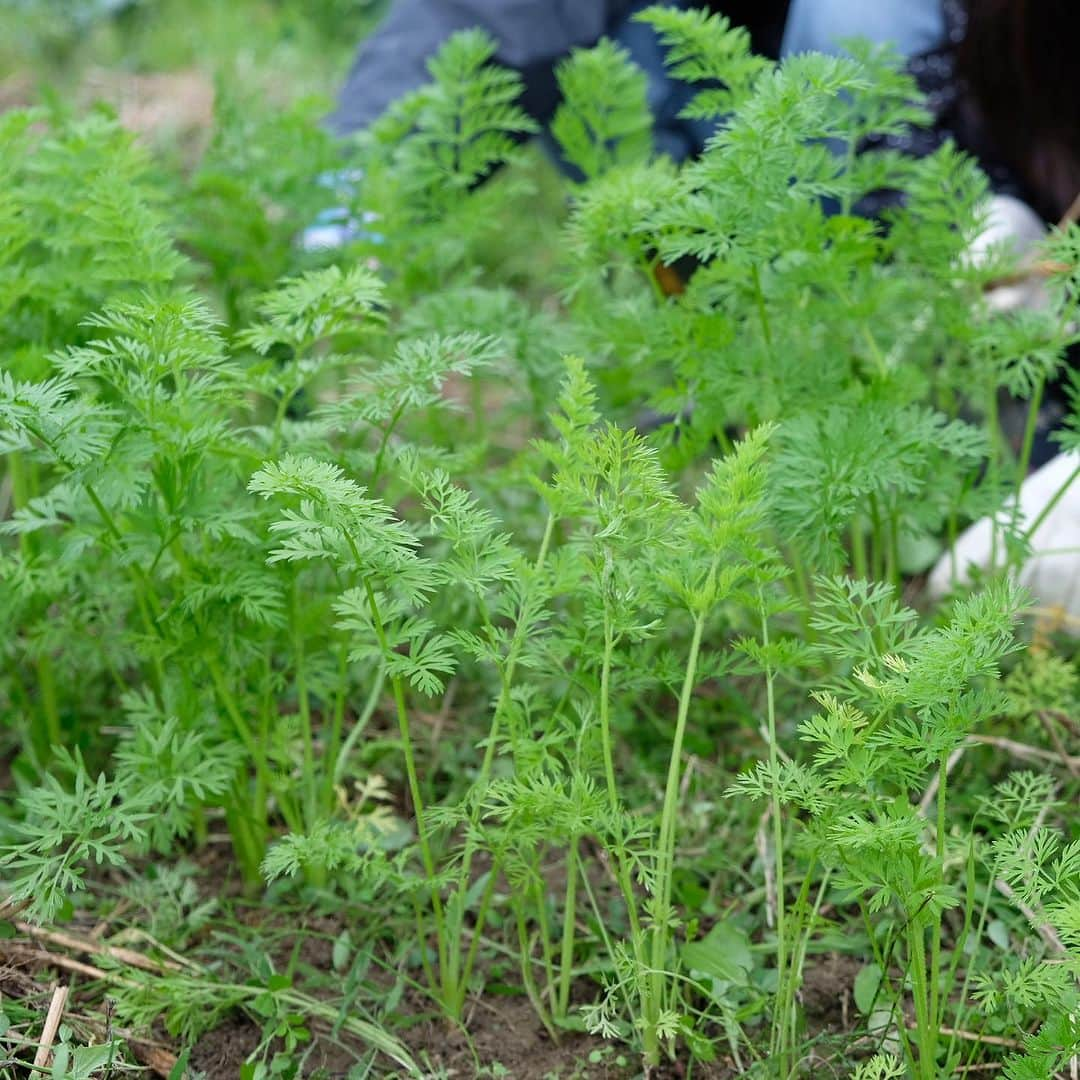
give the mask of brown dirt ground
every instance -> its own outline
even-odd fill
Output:
[[[477,1001],[467,1019],[469,1036],[435,1019],[425,1019],[401,1035],[426,1075],[465,1078],[479,1076],[477,1067],[506,1070],[484,1075],[501,1075],[513,1080],[628,1080],[641,1075],[632,1053],[623,1054],[626,1065],[617,1064],[618,1051],[597,1038],[584,1034],[568,1034],[556,1045],[536,1019],[530,1004],[523,998],[497,998]],[[235,1080],[242,1062],[259,1044],[259,1029],[248,1018],[236,1016],[203,1037],[192,1056],[191,1065],[203,1071],[208,1080]],[[314,1048],[307,1061],[305,1075],[318,1073],[335,1079],[344,1077],[355,1058],[343,1049],[316,1038]],[[706,1067],[696,1066],[692,1075],[699,1080],[728,1080],[740,1074],[729,1062],[723,1061]],[[679,1080],[686,1075],[685,1067],[676,1062],[654,1074],[653,1080]],[[588,1059],[593,1049],[604,1052],[602,1060],[591,1064]],[[399,1075],[390,1069],[377,1075]]]
[[[212,123],[214,92],[212,81],[203,73],[194,70],[136,75],[100,69],[93,69],[87,72],[79,92],[79,99],[86,104],[99,100],[108,102],[116,108],[119,120],[126,128],[143,135],[178,137],[206,131]]]
[[[490,995],[470,1003],[465,1024],[468,1034],[431,1015],[429,1003],[419,994],[404,999],[398,1011],[405,1021],[397,1033],[428,1075],[462,1078],[479,1076],[478,1065],[515,1080],[632,1080],[642,1074],[633,1055],[584,1033],[567,1033],[555,1044],[536,1018],[529,1002],[522,997]],[[855,1017],[850,992],[860,964],[853,958],[832,953],[809,961],[800,998],[813,1039],[823,1039],[819,1051],[842,1042]],[[260,1026],[239,1012],[205,1035],[193,1050],[190,1064],[209,1080],[236,1080],[243,1062],[260,1046]],[[54,966],[59,948],[50,954],[39,948],[31,951],[23,941],[0,942],[0,993],[25,1000],[46,1000],[53,979],[71,977]],[[304,1077],[344,1078],[353,1063],[363,1057],[365,1048],[343,1037],[340,1044],[316,1030],[303,1068]],[[299,959],[306,968],[331,972],[331,937],[340,925],[333,918],[313,917],[292,928],[304,936]],[[740,1074],[731,1061],[722,1059],[708,1066],[695,1065],[691,1075],[697,1080],[728,1080]],[[103,1008],[99,992],[76,994],[72,1002],[88,1020]],[[656,1073],[650,1080],[678,1080],[686,1075],[686,1068],[677,1062]],[[601,1051],[599,1062],[588,1062],[591,1051]],[[397,1075],[388,1064],[379,1076]],[[622,1052],[624,1065],[615,1061]]]

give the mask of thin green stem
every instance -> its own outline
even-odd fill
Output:
[[[996,381],[991,380],[989,390],[987,410],[987,424],[991,445],[991,452],[987,464],[987,483],[991,491],[995,489],[1000,471],[1000,459],[1004,437],[1000,427]],[[999,530],[997,520],[992,515],[991,520],[992,531],[989,569],[992,573],[997,565]]]
[[[941,951],[941,930],[942,916],[940,906],[935,905],[931,926],[930,1004],[930,1018],[935,1030],[939,1029],[941,1019],[939,1007]],[[946,851],[946,812],[948,773],[948,753],[941,755],[938,775],[936,839],[936,853],[938,864],[938,872],[944,886]]]
[[[343,640],[339,645],[338,654],[337,687],[335,695],[330,727],[324,750],[322,792],[321,802],[323,814],[330,814],[334,806],[334,788],[342,746],[342,737],[348,680],[348,648]]]
[[[269,744],[271,736],[271,718],[273,711],[274,693],[272,683],[272,669],[270,656],[265,657],[262,693],[262,707],[259,711],[258,734],[258,743],[262,748]],[[263,834],[268,834],[269,799],[273,777],[267,775],[266,770],[255,768],[255,785],[252,808]]]
[[[538,992],[532,970],[531,950],[532,943],[528,936],[524,916],[523,903],[516,899],[513,904],[519,944],[521,977],[528,997],[538,1017],[553,1041],[558,1042],[558,1034]]]
[[[272,461],[277,456],[281,438],[282,429],[288,408],[299,392],[299,387],[287,393],[283,393],[278,397],[272,428],[271,441],[268,456]]]
[[[880,511],[876,496],[871,493],[869,500],[871,524],[870,553],[869,563],[875,580],[881,580],[885,575],[884,571],[886,558],[885,551],[886,547]]]
[[[907,933],[909,942],[909,967],[912,984],[912,992],[916,1018],[916,1041],[919,1048],[918,1074],[925,1080],[934,1080],[936,1072],[937,1029],[931,1016],[927,978],[927,966],[924,931],[920,924],[920,917],[917,913],[909,921]]]
[[[799,614],[805,639],[812,644],[816,639],[816,634],[811,623],[810,615],[813,605],[809,580],[803,558],[798,550],[797,544],[793,543],[787,546],[787,561],[792,569],[793,592],[800,605]]]
[[[889,518],[887,525],[887,540],[888,544],[886,570],[887,580],[892,584],[898,595],[902,593],[902,577],[900,557],[899,526],[899,514],[893,513]]]
[[[789,1035],[790,1045],[794,1047],[797,1034],[797,1014],[794,1006],[797,992],[801,984],[803,970],[810,940],[819,915],[832,869],[826,868],[822,875],[813,906],[803,925],[800,921],[800,927],[796,942],[794,962],[791,967],[791,977],[788,982],[789,987],[787,1008],[790,1028]],[[804,909],[808,894],[808,889],[815,863],[812,862],[804,878],[798,901],[800,909]]]
[[[676,824],[680,789],[682,753],[691,702],[696,683],[698,662],[707,613],[703,611],[696,616],[678,705],[675,730],[673,737],[661,816],[656,877],[654,892],[656,899],[651,957],[651,992],[649,1004],[652,1011],[651,1018],[655,1023],[665,997],[665,974],[667,955],[670,946],[671,922],[670,908],[674,865]],[[717,565],[715,560],[709,574],[710,584],[714,579]]]
[[[766,301],[758,265],[754,263],[751,267],[751,277],[754,288],[755,300],[763,336],[769,355],[773,353],[773,339],[770,319],[768,313]]]
[[[859,909],[875,961],[881,974],[879,987],[874,1000],[875,1005],[881,986],[885,988],[892,1000],[890,1012],[890,1020],[900,1013],[902,986],[898,989],[893,987],[889,972],[894,943],[894,939],[890,936],[887,949],[883,951],[878,944],[865,904],[860,900]],[[905,1055],[912,1072],[915,1072],[915,1058],[906,1024],[901,1022],[895,1025],[899,1032]]]
[[[436,881],[436,872],[424,817],[424,810],[410,729],[410,723],[402,679],[391,674],[390,679],[396,710],[408,784],[416,821],[418,842],[424,870],[431,888],[431,900],[438,947],[440,972],[447,972],[447,943],[442,904]],[[388,660],[391,652],[375,593],[369,579],[365,575],[363,582],[375,632],[382,655]]]
[[[657,258],[650,259],[643,249],[638,256],[638,265],[649,283],[654,298],[659,305],[667,304],[668,298],[656,273]]]
[[[204,659],[219,701],[251,756],[256,769],[257,777],[261,775],[263,780],[263,790],[274,790],[278,805],[289,829],[300,834],[305,830],[302,818],[293,807],[287,793],[280,791],[262,745],[254,736],[253,732],[228,684],[219,662],[212,653],[206,652]]]
[[[767,729],[769,744],[769,760],[771,784],[770,802],[773,836],[773,853],[776,887],[776,927],[777,939],[776,962],[779,979],[782,985],[787,977],[787,942],[785,880],[785,862],[783,820],[778,780],[779,774],[779,750],[776,721],[774,677],[771,661],[766,659],[765,673],[766,689]],[[786,1079],[790,1072],[790,1048],[787,1037],[785,1017],[778,1017],[779,1025],[774,1020],[774,1039],[781,1075]],[[759,586],[758,597],[761,614],[763,653],[767,658],[770,646],[769,629],[763,593]],[[805,889],[808,875],[804,882]]]
[[[868,580],[868,570],[866,552],[865,528],[863,519],[857,511],[851,522],[850,529],[850,541],[853,573],[856,578],[862,580]]]
[[[53,670],[52,657],[45,651],[37,660],[38,684],[40,702],[50,749],[63,746],[63,738]]]
[[[573,957],[576,932],[576,899],[578,854],[580,839],[576,834],[571,840],[566,860],[566,880],[563,924],[560,954],[558,991],[554,1008],[556,1019],[564,1019],[568,1012],[570,991],[573,971]]]
[[[236,794],[231,804],[225,808],[226,821],[233,847],[247,889],[252,889],[261,879],[261,862],[264,850],[264,846],[254,834],[250,817],[245,814],[243,792],[247,777],[242,768],[238,773],[235,790]]]
[[[377,707],[385,682],[385,668],[379,667],[362,711],[353,723],[337,756],[332,773],[332,786],[341,783],[353,749],[365,730]]]
[[[307,682],[303,634],[299,625],[299,599],[296,579],[292,583],[292,602],[290,614],[290,627],[293,644],[295,677],[301,726],[303,759],[302,763],[304,819],[308,828],[312,828],[320,816],[317,810],[318,796],[318,784],[315,773],[314,746],[314,735]]]
[[[133,564],[130,569],[135,589],[136,604],[143,624],[148,636],[158,638],[162,636],[157,620],[155,611],[158,607],[152,584],[138,567]],[[91,484],[85,484],[84,489],[108,531],[115,541],[122,544],[123,538],[118,526]],[[154,692],[159,704],[164,704],[163,697],[165,681],[164,670],[159,653],[154,649],[152,679]],[[154,597],[153,610],[151,606],[150,597]]]
[[[887,378],[888,374],[888,364],[870,328],[866,323],[862,323],[861,328],[862,336],[877,367],[879,377],[883,380]]]
[[[611,670],[614,654],[615,640],[610,607],[605,596],[604,613],[604,651],[602,659],[598,709],[608,802],[612,818],[618,820],[620,809],[614,767],[614,756],[610,725]],[[616,877],[622,892],[630,924],[631,944],[636,962],[643,970],[645,957],[645,943],[642,935],[637,899],[630,870],[624,852],[621,848],[611,851]],[[653,1065],[659,1061],[659,1046],[657,1034],[662,986],[654,979],[643,980],[641,1011],[644,1023],[643,1036],[647,1061]]]
[[[854,131],[849,131],[845,146],[843,175],[846,181],[852,175],[857,156],[858,134]],[[845,182],[840,198],[841,212],[842,216],[846,217],[850,215],[854,196],[851,184]]]
[[[618,813],[618,797],[614,766],[614,757],[610,726],[610,680],[612,660],[614,651],[614,640],[609,607],[605,602],[604,621],[604,650],[602,659],[599,710],[602,749],[609,808],[613,814]]]
[[[470,982],[481,937],[481,931],[484,925],[494,894],[498,876],[497,867],[493,865],[478,908],[475,923],[475,927],[470,945],[466,955],[460,978],[453,989],[458,996],[457,1007],[457,1015],[464,1006],[464,999]]]
[[[40,764],[44,766],[51,755],[53,748],[62,746],[63,740],[52,661],[49,652],[43,652],[36,660],[38,695],[43,724],[41,729],[46,737],[42,740],[31,722],[32,739],[35,744]],[[18,452],[9,454],[8,463],[13,510],[23,509],[33,497],[34,479],[32,461],[29,469],[24,468],[23,455]],[[29,562],[36,554],[35,538],[30,534],[19,532],[19,546],[24,558]]]
[[[1038,419],[1038,414],[1042,401],[1046,382],[1040,379],[1029,401],[1024,432],[1020,452],[1017,457],[1014,484],[1015,488],[1012,504],[1010,523],[1012,531],[1016,531],[1021,513],[1020,492],[1029,469]],[[990,566],[994,568],[997,561],[992,559]]]
[[[579,876],[593,913],[594,919],[608,956],[614,966],[617,965],[618,955],[607,929],[605,917],[598,903],[588,875],[588,871],[579,853],[578,860]],[[659,1058],[657,1038],[655,1026],[650,1027],[643,1013],[634,1019],[640,1019],[646,1062],[657,1063]],[[620,982],[619,987],[627,1012],[631,1017],[635,1017],[635,1002],[632,994],[628,992],[624,982]],[[642,1001],[646,1000],[643,994]]]
[[[1080,464],[1070,474],[1066,480],[1059,488],[1027,528],[1024,535],[1025,541],[1031,541],[1037,531],[1049,515],[1062,499],[1072,485],[1080,475]]]
[[[601,670],[600,700],[598,708],[609,808],[614,820],[618,819],[619,805],[610,728],[610,675],[614,649],[614,638],[610,610],[605,600],[604,619],[604,638],[605,644]],[[630,925],[631,944],[636,962],[642,971],[645,966],[645,943],[642,935],[637,900],[629,867],[620,844],[619,850],[611,850],[616,879],[622,892]],[[641,982],[643,1030],[642,1034],[646,1060],[651,1066],[659,1062],[659,1045],[657,1030],[661,1006],[662,982],[655,976]]]
[[[1045,380],[1040,380],[1029,402],[1021,450],[1017,460],[1016,481],[1017,494],[1027,475],[1030,464],[1038,421],[1038,415],[1042,402],[1045,389]]]
[[[492,769],[496,745],[502,719],[509,704],[517,664],[531,625],[535,596],[534,588],[530,587],[520,603],[501,681],[500,692],[493,713],[492,724],[488,737],[477,783],[481,789],[488,783]],[[555,516],[549,514],[532,572],[534,583],[544,568],[554,534]]]
[[[374,490],[380,476],[389,442],[397,425],[405,411],[406,403],[402,401],[396,409],[382,433],[373,466],[369,482],[369,489]]]
[[[976,885],[975,839],[973,833],[969,838],[966,866],[966,883],[963,927],[953,947],[946,983],[946,1002],[948,999],[948,988],[954,987],[959,963],[965,952],[971,932]],[[957,1002],[953,1028],[954,1034],[950,1036],[946,1051],[946,1062],[951,1061],[955,1046],[956,1036],[954,1031],[961,1030],[970,976],[981,938],[983,919],[989,904],[990,889],[988,887],[979,924],[978,935],[975,940],[972,954],[969,958],[964,980]],[[989,880],[994,881],[996,876],[996,866]],[[946,1003],[942,1003],[942,1016]]]
[[[502,722],[510,701],[516,668],[532,619],[532,611],[535,600],[534,585],[545,564],[554,533],[555,517],[549,514],[534,567],[532,582],[519,606],[514,630],[501,673],[500,693],[493,710],[492,719],[478,776],[473,789],[478,793],[484,793],[489,783]],[[456,887],[451,902],[449,926],[461,928],[464,920],[464,908],[469,888],[473,860],[477,847],[474,828],[469,830],[457,878]],[[447,975],[452,982],[457,979],[459,954],[453,953]],[[470,824],[475,826],[480,806],[480,799],[475,799],[470,812]],[[474,931],[477,937],[482,933],[486,907],[478,915]]]
[[[813,923],[813,915],[806,911],[814,868],[812,863],[801,883],[800,889],[788,918],[788,935],[793,944],[788,965],[784,970],[778,972],[778,979],[772,1037],[774,1054],[778,1047],[794,1047],[797,1028],[797,1011],[795,1007],[795,994],[801,978],[802,965]],[[827,873],[819,886],[814,912],[818,911],[827,878]],[[804,915],[806,931],[803,935]]]
[[[541,951],[549,1000],[553,1001],[555,981],[554,972],[554,961],[550,926],[547,913],[546,894],[543,884],[543,879],[538,873],[532,882],[533,901],[537,914],[537,921],[540,933]]]

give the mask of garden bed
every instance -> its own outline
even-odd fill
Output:
[[[723,20],[665,8],[648,15],[700,94],[695,109],[724,123],[700,160],[677,166],[653,152],[644,75],[609,42],[567,59],[554,131],[579,178],[561,179],[521,140],[535,128],[483,33],[457,34],[431,63],[432,84],[396,105],[356,146],[340,147],[318,126],[318,103],[261,104],[219,81],[213,126],[190,160],[126,130],[108,111],[10,110],[0,115],[0,495],[5,801],[0,821],[0,1077],[49,1067],[55,1076],[370,1077],[935,1077],[985,1070],[1014,1079],[1065,1075],[1080,1052],[1078,674],[1069,613],[1019,587],[1038,530],[1010,506],[1031,465],[1042,401],[1064,381],[1078,321],[1080,229],[1067,221],[1046,240],[1048,307],[1002,314],[987,299],[997,281],[1030,271],[1002,251],[976,263],[987,179],[950,145],[917,162],[865,145],[925,121],[914,85],[886,53],[764,61]],[[994,560],[932,575],[963,528],[995,514]],[[305,228],[331,214],[357,226],[341,248],[305,246]],[[857,215],[865,195],[887,188],[903,194],[877,218]],[[1077,422],[1065,417],[1060,445],[1075,450]]]

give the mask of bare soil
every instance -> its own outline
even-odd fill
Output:
[[[631,1080],[643,1074],[633,1054],[584,1033],[564,1032],[556,1043],[539,1023],[529,1002],[521,996],[488,995],[469,1004],[463,1028],[455,1027],[433,1014],[429,1003],[419,994],[403,999],[397,1011],[402,1022],[396,1031],[428,1076],[461,1078],[491,1076],[525,1080]],[[860,964],[852,957],[829,953],[808,963],[800,996],[809,1031],[816,1046],[811,1058],[825,1062],[829,1046],[843,1046],[855,1016],[850,993]],[[14,941],[0,941],[0,989],[7,996],[41,1008],[55,980],[70,981],[70,969],[55,966],[61,955]],[[198,1040],[189,1063],[209,1080],[236,1080],[245,1061],[259,1049],[262,1032],[256,1021],[238,1012]],[[337,1040],[315,1027],[302,1067],[302,1077],[323,1080],[344,1078],[353,1064],[364,1057],[367,1048],[343,1035]],[[293,927],[302,940],[299,958],[305,968],[325,973],[333,986],[331,940],[337,924],[328,917],[314,917]],[[104,1004],[100,993],[87,987],[85,995],[76,984],[70,1008],[85,1017],[90,1031]],[[709,1065],[696,1064],[690,1073],[697,1080],[728,1080],[741,1074],[732,1061],[723,1057]],[[649,1080],[677,1080],[689,1074],[684,1063],[674,1062],[653,1073]],[[152,1057],[136,1053],[155,1074],[165,1076]],[[388,1063],[376,1076],[397,1075]],[[280,927],[268,929],[269,937],[279,940]],[[155,1046],[167,1041],[155,1031]],[[272,1044],[270,1053],[282,1048]]]

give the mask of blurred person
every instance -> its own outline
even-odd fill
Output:
[[[805,51],[841,54],[845,39],[858,37],[895,46],[926,96],[934,121],[928,129],[912,132],[907,150],[925,155],[948,137],[979,159],[996,192],[1025,202],[1045,223],[1059,219],[1080,189],[1080,97],[1075,92],[1080,77],[1072,56],[1074,32],[1080,29],[1080,6],[1072,0],[815,0],[714,0],[710,3],[671,0],[674,7],[697,7],[721,13],[748,29],[754,50],[774,59]],[[655,30],[634,18],[653,0],[395,0],[381,24],[361,44],[327,125],[340,136],[368,127],[394,101],[427,81],[426,62],[456,30],[480,27],[497,41],[496,61],[518,72],[523,81],[522,107],[542,126],[551,119],[559,101],[554,68],[573,48],[592,46],[604,35],[621,44],[648,76],[657,150],[679,161],[699,153],[712,130],[709,125],[685,120],[678,115],[694,90],[668,75]]]
[[[680,161],[701,151],[712,127],[678,117],[694,90],[666,73],[663,50],[653,28],[634,19],[655,0],[395,0],[381,25],[361,44],[328,125],[343,136],[370,125],[394,101],[427,81],[426,60],[457,30],[480,27],[497,42],[496,61],[520,74],[523,82],[522,107],[542,126],[551,119],[559,101],[554,67],[575,48],[592,46],[604,35],[622,45],[648,77],[656,149]],[[927,53],[945,41],[946,25],[940,0],[898,0],[876,3],[859,0],[730,0],[701,4],[675,0],[669,7],[699,7],[721,13],[749,31],[755,51],[774,59],[801,51],[838,52],[842,38],[858,36],[893,43],[905,57]]]
[[[519,74],[523,88],[519,104],[540,125],[545,146],[557,164],[566,169],[546,128],[560,102],[555,67],[575,48],[592,46],[605,36],[622,46],[647,77],[647,101],[653,117],[653,141],[657,151],[678,162],[700,154],[715,125],[679,115],[695,93],[694,87],[670,76],[664,65],[665,52],[653,27],[634,18],[655,0],[393,0],[383,20],[361,44],[327,123],[331,132],[344,137],[366,128],[381,116],[392,103],[427,82],[427,62],[455,31],[480,27],[496,41],[495,61]],[[904,57],[932,56],[947,42],[948,28],[941,0],[727,0],[697,5],[690,0],[670,0],[669,7],[697,7],[720,13],[749,31],[753,50],[772,59],[803,51],[840,52],[842,39],[859,36],[892,43]],[[366,222],[351,218],[343,208],[325,211],[301,239],[311,249],[339,246],[362,232],[370,236]],[[344,202],[360,178],[354,173],[325,178],[328,185],[340,190]]]

